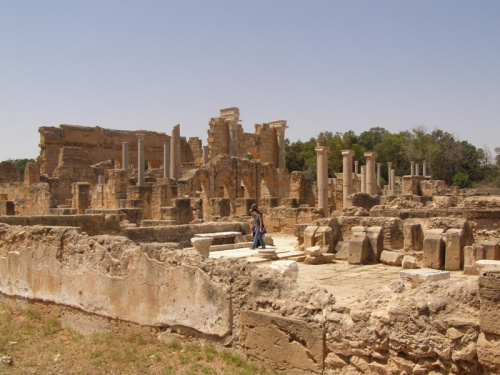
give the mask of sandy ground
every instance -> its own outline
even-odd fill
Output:
[[[307,288],[311,286],[323,287],[336,297],[337,302],[341,303],[346,305],[358,298],[364,291],[386,287],[390,282],[400,279],[400,275],[401,267],[389,266],[384,264],[362,265],[353,265],[349,264],[345,261],[337,261],[334,263],[319,265],[308,265],[301,262],[297,262],[299,269],[298,282],[301,288]],[[280,258],[284,259],[301,254],[295,250],[297,243],[296,237],[292,235],[274,234],[272,235],[277,252]],[[235,250],[218,251],[209,255],[215,258],[223,256],[228,257],[245,257],[250,261],[255,263],[262,267],[267,267],[271,262],[256,257],[256,251],[248,249],[239,249]],[[476,276],[464,275],[462,271],[452,271],[449,276],[453,279],[478,278]]]

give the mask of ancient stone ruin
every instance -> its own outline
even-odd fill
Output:
[[[365,153],[366,165],[353,162],[354,151],[343,149],[343,171],[328,177],[329,148],[317,143],[317,183],[306,179],[302,172],[289,172],[285,166],[285,120],[256,124],[254,133],[244,133],[237,108],[226,108],[210,120],[206,145],[199,138],[182,138],[180,125],[175,125],[170,134],[141,130],[132,132],[70,125],[40,128],[40,154],[37,163],[28,164],[22,180],[11,162],[0,163],[0,297],[47,303],[60,307],[62,325],[86,333],[110,329],[110,320],[161,329],[167,327],[181,333],[200,336],[232,346],[246,355],[292,374],[329,374],[360,373],[401,374],[500,373],[500,197],[493,191],[449,189],[443,181],[433,180],[425,164],[413,163],[407,176],[396,176],[392,163],[382,165],[373,151]],[[336,294],[335,287],[375,268],[386,273],[396,269],[400,276],[382,286],[349,291],[348,299]],[[251,251],[250,207],[256,202],[262,211],[267,229],[266,250]],[[351,273],[340,282],[320,282],[313,275],[323,272],[333,277],[343,269]],[[381,168],[387,168],[389,183],[381,187]]]

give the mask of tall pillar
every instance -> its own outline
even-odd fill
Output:
[[[203,151],[202,149],[203,155],[202,153],[203,157],[203,165],[206,165],[208,162],[208,150],[209,152],[208,146],[203,146]]]
[[[318,207],[322,209],[325,217],[329,217],[328,194],[328,153],[330,152],[330,148],[322,145],[318,140],[315,150],[317,154],[317,174],[318,196]]]
[[[170,143],[166,142],[164,142],[164,149],[163,162],[163,166],[164,178],[169,178],[170,176]]]
[[[357,175],[359,174],[359,161],[354,161],[354,174]]]
[[[366,170],[366,166],[361,166],[361,193],[367,193],[367,185]]]
[[[128,170],[128,144],[127,142],[123,142],[122,145],[122,169],[124,170]]]
[[[423,162],[423,176],[427,176],[427,164],[425,160]]]
[[[420,175],[420,163],[417,162],[415,165],[415,175],[418,176]]]
[[[377,187],[380,188],[381,188],[381,169],[382,163],[378,163],[376,164],[377,168]]]
[[[343,207],[346,208],[347,199],[348,195],[352,193],[352,159],[355,153],[353,150],[342,150],[343,162]]]
[[[390,189],[393,193],[395,189],[395,170],[393,169],[391,169],[391,174],[390,172],[391,178],[391,187]]]
[[[411,161],[410,164],[411,162],[410,171],[410,175],[413,176],[415,175],[415,161]]]
[[[285,149],[285,130],[289,127],[285,125],[287,124],[286,120],[280,120],[276,121],[272,121],[268,124],[276,130],[277,143],[278,147],[278,169],[282,169],[286,168]]]
[[[375,170],[377,153],[374,152],[364,153],[366,160],[366,192],[371,195],[377,195],[377,187],[378,185],[376,179],[376,175]]]
[[[181,172],[180,168],[181,160],[181,154],[180,125],[178,124],[173,127],[171,138],[170,151],[170,178],[177,179],[181,178]]]
[[[234,156],[238,156],[238,134],[239,124],[238,126],[239,118],[239,109],[236,107],[231,107],[229,108],[220,109],[220,116],[225,120],[228,125],[229,131],[229,145],[228,149],[229,155]]]
[[[137,186],[143,186],[145,183],[145,170],[144,149],[144,136],[143,134],[139,134],[138,145],[138,179]]]
[[[391,181],[392,177],[391,172],[393,164],[393,162],[389,162],[387,163],[388,165],[388,184],[389,190],[391,190],[392,184],[392,179]]]
[[[238,156],[238,124],[237,122],[233,122],[229,124],[229,155],[234,156]]]

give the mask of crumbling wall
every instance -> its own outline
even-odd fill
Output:
[[[179,251],[171,244],[138,245],[123,237],[103,236],[88,237],[74,228],[21,227],[0,225],[0,290],[2,294],[74,307],[76,311],[152,327],[184,328],[229,343],[245,351],[248,355],[291,374],[432,373],[496,373],[500,368],[498,315],[499,303],[497,294],[498,275],[490,272],[481,275],[479,285],[476,276],[464,281],[450,280],[429,283],[413,289],[402,281],[394,281],[386,289],[371,290],[348,306],[337,303],[333,295],[319,288],[304,290],[293,280],[268,267],[259,268],[243,260],[217,259],[204,258],[192,251]],[[71,328],[90,332],[89,327],[79,327],[75,319]],[[90,319],[82,319],[80,325],[92,324]]]
[[[21,177],[15,166],[12,162],[8,161],[2,161],[4,162],[0,162],[0,184],[13,182],[14,183],[19,182],[21,181]]]

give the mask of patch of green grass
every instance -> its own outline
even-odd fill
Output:
[[[41,321],[42,320],[42,316],[41,311],[29,308],[25,310],[24,313],[27,317],[33,320]]]
[[[58,318],[54,317],[53,317],[46,322],[44,328],[44,333],[46,336],[56,334],[61,328],[60,322]]]
[[[178,340],[174,339],[172,340],[166,344],[167,349],[169,349],[173,351],[177,351],[177,352],[181,351],[182,347],[181,343]]]

